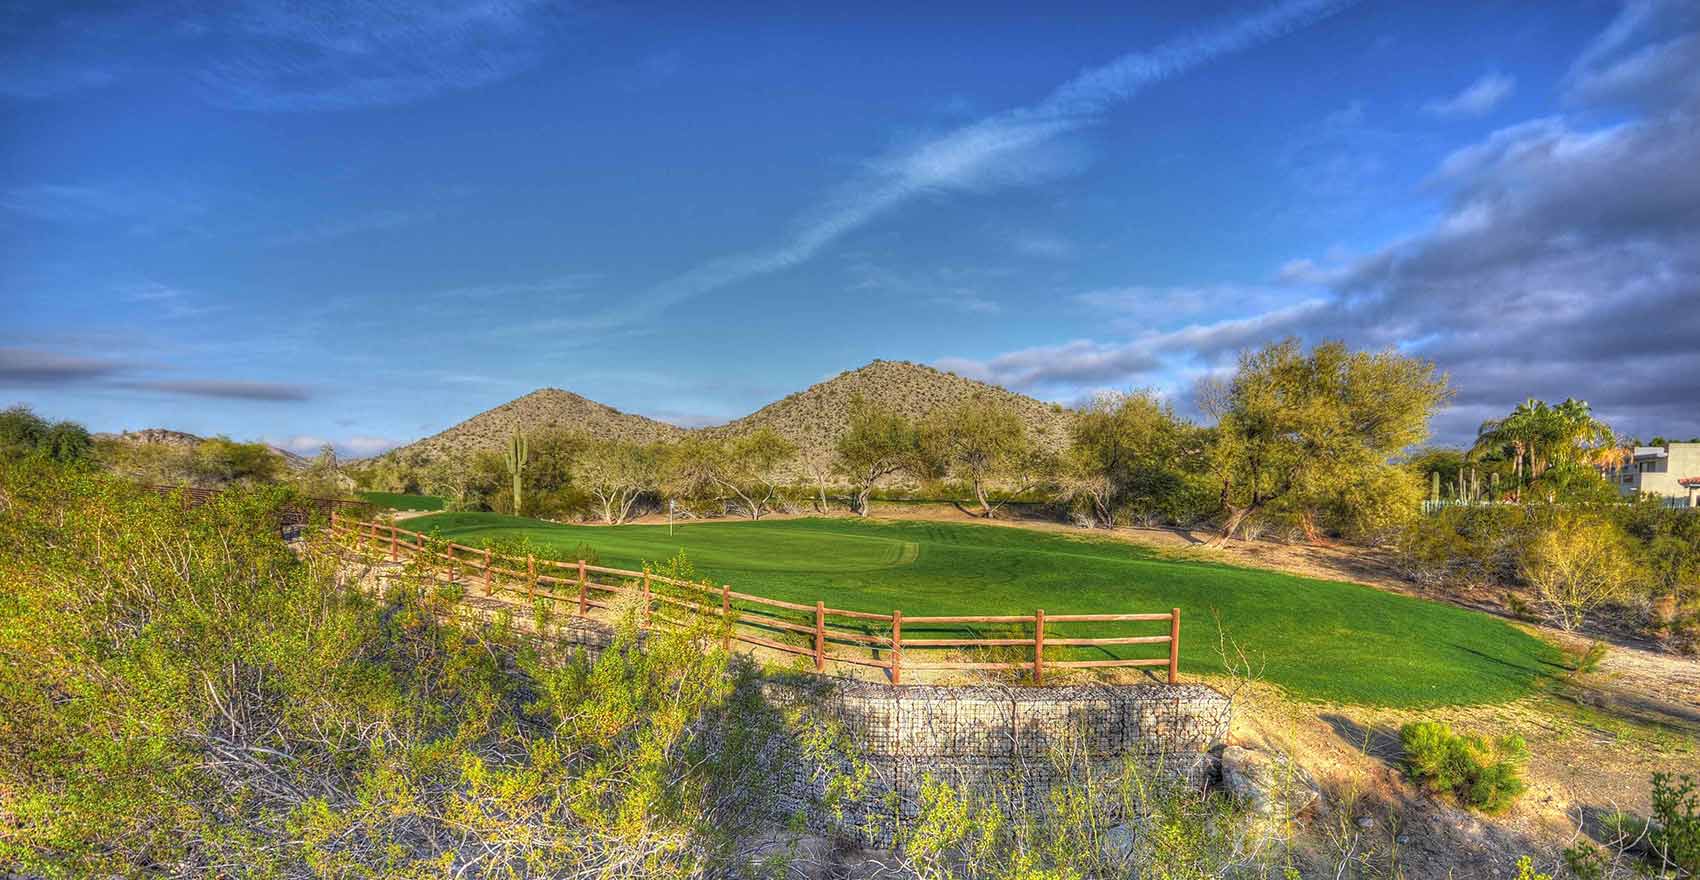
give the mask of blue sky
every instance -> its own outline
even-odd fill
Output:
[[[1155,386],[1186,406],[1193,383],[1230,366],[1237,350],[1293,334],[1432,356],[1453,378],[1459,397],[1435,427],[1451,441],[1526,396],[1587,398],[1625,432],[1700,435],[1700,9],[1696,3],[1343,3],[1099,4],[1035,11],[1031,4],[669,7],[442,0],[432,3],[12,4],[0,17],[0,398],[106,430],[160,426],[364,454],[419,437],[540,386],[563,387],[623,409],[690,425],[720,422],[873,358],[918,360],[1067,404],[1099,390]]]

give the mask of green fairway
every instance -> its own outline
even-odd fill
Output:
[[[377,506],[393,510],[414,511],[439,511],[443,509],[444,499],[437,496],[369,491],[364,491],[357,493],[361,499]]]
[[[1183,611],[1182,670],[1205,675],[1221,669],[1212,612],[1255,660],[1266,663],[1263,677],[1297,697],[1386,706],[1413,706],[1499,702],[1520,697],[1556,668],[1557,650],[1491,616],[1356,585],[1198,561],[1169,559],[1149,550],[1114,540],[980,525],[823,519],[698,523],[676,526],[671,537],[666,526],[567,526],[484,513],[450,513],[418,518],[406,526],[474,546],[492,538],[528,539],[544,554],[566,559],[579,544],[592,545],[604,565],[633,568],[686,551],[699,574],[747,593],[809,604],[821,598],[831,607],[882,613],[898,608],[907,616],[1029,614],[1041,606],[1048,614]],[[1160,624],[1069,625],[1046,627],[1052,636],[1156,634]],[[1094,648],[1091,656],[1133,656],[1140,648]],[[905,636],[930,637],[936,634],[906,625]]]

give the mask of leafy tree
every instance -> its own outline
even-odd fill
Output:
[[[880,480],[906,470],[915,471],[920,453],[919,433],[913,422],[891,408],[870,402],[858,395],[850,404],[849,427],[836,443],[835,472],[850,480],[852,491],[852,511],[863,516],[867,515],[871,492]]]
[[[1446,379],[1432,363],[1393,352],[1352,352],[1339,342],[1319,344],[1307,357],[1297,340],[1287,340],[1241,356],[1236,374],[1225,383],[1210,383],[1201,388],[1200,406],[1217,420],[1208,454],[1225,517],[1219,541],[1229,540],[1247,518],[1278,502],[1296,514],[1314,539],[1319,513],[1354,503],[1349,489],[1391,479],[1384,473],[1393,457],[1426,437],[1431,413],[1450,396]]]
[[[85,460],[92,455],[94,444],[87,430],[79,424],[68,421],[49,423],[24,406],[16,406],[0,411],[0,458],[21,458],[38,456],[63,463]]]
[[[660,455],[655,447],[614,440],[592,442],[581,449],[572,471],[574,482],[594,497],[600,503],[603,521],[608,524],[620,524],[630,518],[634,506],[644,494],[657,488],[660,478]]]
[[[1008,500],[1034,487],[1054,473],[1054,465],[1029,436],[1025,422],[1010,404],[978,393],[959,404],[936,411],[923,422],[919,431],[923,473],[935,478],[948,477],[966,482],[978,506],[979,517],[993,518]]]
[[[1520,566],[1521,577],[1533,590],[1536,600],[1566,632],[1581,628],[1589,614],[1603,604],[1623,599],[1639,574],[1632,548],[1622,530],[1610,520],[1595,514],[1573,511],[1558,511],[1547,528],[1541,530],[1524,546]]]
[[[1181,491],[1180,470],[1183,458],[1193,452],[1198,433],[1195,427],[1176,416],[1171,406],[1148,391],[1100,395],[1078,413],[1072,424],[1071,442],[1061,477],[1066,494],[1089,507],[1094,521],[1105,528],[1114,526],[1117,515],[1130,503],[1152,508]]]

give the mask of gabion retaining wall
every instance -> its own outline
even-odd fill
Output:
[[[897,686],[857,681],[837,681],[829,685],[766,682],[760,685],[769,705],[795,708],[805,723],[832,722],[840,744],[830,754],[779,761],[780,781],[775,805],[781,815],[803,814],[814,832],[852,835],[881,846],[890,842],[896,815],[916,815],[922,784],[927,776],[977,794],[1036,804],[1065,776],[1088,771],[1104,779],[1125,771],[1129,759],[1141,769],[1202,786],[1214,767],[1210,753],[1227,735],[1232,705],[1221,693],[1202,685],[1138,686],[1079,685],[1049,688],[1014,688],[990,686]],[[853,753],[872,771],[866,791],[853,801],[830,806],[825,784],[835,774],[851,773]],[[795,729],[781,735],[795,739]]]

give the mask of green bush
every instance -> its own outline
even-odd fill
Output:
[[[1494,813],[1505,810],[1526,787],[1521,775],[1528,756],[1527,747],[1522,737],[1514,734],[1493,739],[1455,733],[1446,725],[1436,722],[1413,722],[1400,729],[1408,777],[1435,792],[1451,794],[1463,805]]]
[[[1677,776],[1660,772],[1652,776],[1652,821],[1648,828],[1648,849],[1656,863],[1662,862],[1661,866],[1679,872],[1679,876],[1700,877],[1700,798],[1695,777],[1688,774]]]

